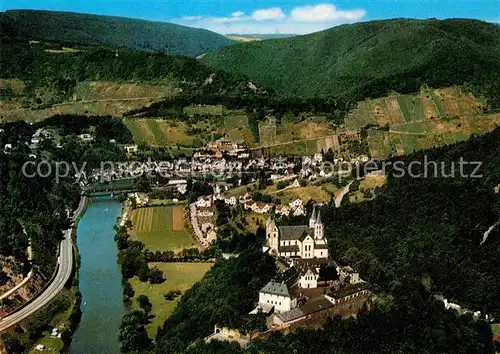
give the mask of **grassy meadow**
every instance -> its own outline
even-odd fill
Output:
[[[167,319],[174,310],[180,298],[179,296],[174,300],[170,301],[164,299],[164,294],[170,291],[179,290],[183,293],[187,291],[194,284],[203,278],[204,274],[211,268],[212,263],[149,263],[150,268],[156,267],[163,271],[166,281],[161,284],[151,284],[142,282],[136,277],[130,280],[131,285],[135,291],[135,296],[132,300],[131,308],[140,308],[136,300],[139,295],[147,295],[152,305],[152,312],[155,316],[147,327],[150,338],[154,338],[158,327]]]

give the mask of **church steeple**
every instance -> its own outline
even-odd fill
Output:
[[[321,217],[321,213],[319,210],[318,213],[316,220],[316,224],[322,224]]]
[[[318,212],[315,224],[314,225],[314,235],[315,239],[322,239],[324,235],[324,226],[321,220],[321,213],[319,210]]]
[[[310,228],[314,228],[314,226],[316,222],[316,206],[313,206],[313,211],[311,217],[309,221],[309,226]]]

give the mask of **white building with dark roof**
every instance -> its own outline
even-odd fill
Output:
[[[316,215],[316,208],[314,208],[312,215],[309,221],[309,225],[287,226],[276,226],[275,220],[271,217],[268,218],[266,226],[266,244],[263,249],[264,253],[268,251],[282,257],[289,258],[294,258],[313,259],[311,258],[326,259],[329,257],[328,246],[324,233],[324,224],[322,223],[320,211]]]
[[[294,293],[293,286],[288,285],[284,282],[278,282],[271,280],[259,292],[259,306],[264,312],[268,312],[274,308],[274,312],[284,312],[288,311],[297,306],[297,301],[296,297]]]

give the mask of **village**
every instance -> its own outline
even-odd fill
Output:
[[[299,197],[286,202],[277,203],[277,198],[270,201],[255,200],[260,191],[241,184],[241,176],[228,181],[224,178],[207,181],[213,192],[206,195],[200,195],[189,203],[189,216],[191,225],[197,241],[206,248],[216,243],[218,234],[217,215],[222,204],[230,210],[235,209],[247,215],[261,216],[257,222],[259,227],[265,228],[266,238],[262,251],[275,259],[278,275],[262,287],[257,295],[258,301],[249,315],[265,315],[268,330],[264,332],[241,333],[237,329],[216,325],[213,334],[206,338],[207,343],[213,340],[234,340],[244,347],[253,339],[262,337],[274,331],[290,331],[299,326],[318,327],[330,316],[337,315],[344,317],[355,316],[368,302],[372,293],[370,285],[362,279],[356,271],[348,266],[341,265],[330,257],[321,214],[322,201],[305,199]],[[323,169],[323,154],[317,154],[299,159],[252,157],[237,158],[236,163],[246,171],[254,172],[247,181],[248,186],[259,182],[259,171],[269,171],[267,179],[272,186],[283,182],[283,190],[294,190],[306,186],[319,178],[332,179],[334,172]],[[222,157],[215,157],[212,150],[195,153],[191,161],[184,158],[174,160],[170,166],[170,174],[178,166],[183,172],[201,171],[211,173],[218,172],[221,165],[235,163]],[[187,191],[188,178],[181,178],[177,175],[166,183],[176,191],[174,201],[179,204]],[[306,218],[312,202],[313,207],[307,225],[289,226],[277,226],[280,219],[298,217]],[[149,195],[137,192],[130,195],[138,207],[147,206],[149,202]],[[367,162],[367,158],[362,155],[355,163]],[[220,144],[226,153],[230,144]],[[223,257],[239,257],[236,252]],[[241,144],[233,144],[234,149],[241,148]],[[191,170],[181,166],[194,166]]]

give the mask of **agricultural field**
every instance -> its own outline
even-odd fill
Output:
[[[0,79],[0,89],[6,92],[12,100],[3,100],[0,95],[0,121],[8,121],[25,120],[29,122],[36,122],[57,114],[105,115],[120,116],[129,111],[147,106],[156,101],[177,94],[178,90],[173,82],[163,81],[157,84],[141,84],[110,82],[84,82],[78,83],[71,101],[57,104],[47,108],[39,109],[28,108],[30,100],[23,97],[25,84],[21,80],[13,79]],[[50,89],[40,88],[34,94],[44,102],[49,102],[54,99],[58,99]]]
[[[5,106],[0,103],[0,121],[15,121],[24,120],[28,122],[37,122],[58,114],[75,114],[91,116],[92,115],[102,115],[121,116],[126,112],[148,106],[155,102],[155,99],[145,98],[130,99],[90,102],[86,101],[82,102],[74,102],[59,104],[53,106],[49,108],[41,109],[33,109],[17,107],[13,108],[9,105]]]
[[[95,82],[81,82],[77,84],[75,91],[76,100],[103,100],[110,99],[143,98],[164,98],[178,94],[179,91],[174,82],[165,81],[155,84],[121,83],[115,82],[93,81]]]
[[[153,146],[173,146],[178,144],[187,145],[193,144],[195,137],[187,134],[186,132],[188,128],[187,124],[183,122],[174,122],[169,120],[165,120],[150,118],[145,119],[124,119],[124,122],[127,127],[132,133],[134,140],[138,143],[146,143]]]
[[[264,122],[259,122],[259,129],[260,145],[265,147],[277,144],[290,143],[299,140],[312,140],[316,138],[321,138],[333,135],[335,132],[334,128],[327,122],[323,119],[313,118],[305,121],[297,122],[296,123],[285,121],[280,124],[273,119],[268,120]]]
[[[423,121],[425,118],[424,113],[424,109],[423,105],[418,96],[402,95],[397,97],[398,103],[404,118],[406,122]]]
[[[448,117],[462,117],[480,114],[485,106],[484,102],[476,98],[470,93],[462,92],[460,88],[455,87],[453,88],[431,89],[424,89],[417,95],[397,95],[371,100],[367,100],[359,103],[357,107],[348,114],[345,120],[345,125],[348,130],[353,131],[358,130],[367,125],[377,124],[383,126],[387,124],[391,127],[406,124],[413,124],[416,122],[444,119]],[[404,129],[399,126],[399,130]]]
[[[236,112],[230,112],[228,115],[224,116],[224,129],[223,131],[226,135],[228,139],[235,141],[245,141],[249,146],[253,146],[255,143],[255,139],[254,135],[250,129],[248,125],[248,117],[242,112],[234,111]]]
[[[77,49],[68,47],[63,47],[60,49],[45,49],[44,51],[51,54],[62,54],[79,52],[82,51]]]
[[[203,115],[222,116],[225,112],[225,107],[221,105],[194,105],[192,106],[184,107],[184,112],[189,115],[193,115],[197,114],[199,115]]]
[[[318,142],[317,138],[312,140],[308,140],[285,143],[281,144],[263,148],[264,152],[268,155],[272,155],[277,156],[281,155],[284,156],[286,155],[291,156],[298,156],[311,155],[318,152]]]
[[[145,244],[145,248],[153,252],[169,250],[176,252],[180,251],[185,248],[195,247],[199,246],[190,235],[189,231],[185,229],[183,211],[185,206],[158,206],[154,207],[148,207],[135,209],[131,215],[131,220],[133,224],[133,229],[131,233],[131,239],[138,240]]]
[[[180,298],[179,296],[174,300],[167,300],[163,297],[167,292],[172,291],[179,290],[183,293],[190,289],[195,283],[201,280],[206,272],[212,267],[212,263],[149,263],[150,268],[156,267],[162,271],[166,280],[163,284],[151,284],[142,282],[136,277],[130,280],[131,285],[135,291],[135,297],[131,299],[133,308],[139,308],[138,304],[136,300],[139,295],[146,295],[149,299],[152,305],[152,312],[155,316],[150,324],[146,327],[150,337],[154,338],[157,330],[173,312]]]
[[[494,129],[500,125],[500,113],[495,114],[481,115],[472,115],[450,119],[432,120],[392,126],[390,131],[373,130],[369,130],[368,135],[368,143],[372,157],[386,157],[390,154],[396,154],[398,155],[407,154],[417,150],[436,147],[460,141],[465,141],[473,134],[484,134]]]

